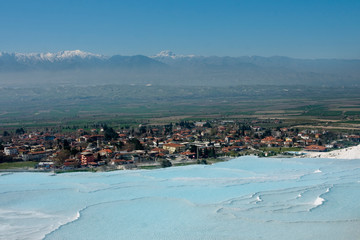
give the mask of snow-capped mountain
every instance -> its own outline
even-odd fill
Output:
[[[126,69],[133,68],[131,69],[145,68],[162,67],[164,64],[154,59],[141,55],[135,56],[127,56],[115,55],[111,57],[78,50],[71,51],[63,51],[55,53],[12,53],[0,52],[0,72],[11,72],[34,70],[38,71],[47,70],[56,70],[58,71],[76,69]]]
[[[154,58],[171,58],[175,59],[177,57],[172,51],[168,50],[163,50],[165,51],[162,51],[159,53],[153,56],[150,57]]]
[[[67,60],[76,58],[77,59],[105,59],[106,57],[102,55],[85,52],[78,50],[75,50],[71,51],[63,51],[55,53],[11,53],[13,54],[2,53],[1,52],[0,57],[5,55],[12,56],[14,57],[16,61],[20,62],[39,61],[45,61],[54,62]]]
[[[196,56],[194,55],[177,55],[171,51],[169,50],[165,50],[153,56],[150,56],[151,58],[159,60],[164,59],[175,59],[173,60],[177,59],[186,58],[192,58]]]
[[[47,82],[51,78],[62,78],[55,81],[74,81],[87,83],[91,80],[95,83],[130,83],[175,84],[228,86],[246,84],[308,84],[313,85],[358,84],[360,77],[360,60],[349,60],[323,59],[317,60],[295,59],[283,57],[221,57],[213,56],[209,57],[189,55],[177,55],[170,51],[163,51],[154,56],[148,57],[143,55],[131,56],[114,55],[110,57],[78,50],[53,53],[10,53],[0,52],[0,85],[6,79],[11,83],[15,77],[23,83],[23,79],[34,79],[38,81]]]

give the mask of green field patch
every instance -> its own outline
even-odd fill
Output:
[[[360,115],[360,111],[346,111],[344,114],[344,115],[353,116]]]
[[[350,120],[348,121],[342,121],[338,123],[340,123],[355,124],[360,124],[360,120]]]
[[[36,166],[37,162],[29,161],[22,161],[20,162],[14,162],[4,163],[0,163],[0,169],[7,169],[24,168],[32,168]]]
[[[264,147],[259,149],[265,152],[272,152],[277,153],[277,154],[286,152],[291,151],[301,151],[302,149],[303,148],[293,147]]]
[[[65,125],[84,125],[95,122],[112,122],[118,120],[128,123],[145,121],[160,118],[171,118],[184,116],[188,119],[210,119],[215,117],[226,118],[238,118],[246,116],[259,116],[272,118],[277,117],[295,117],[332,119],[342,117],[344,111],[347,116],[355,116],[360,115],[360,111],[352,111],[359,106],[359,88],[340,89],[336,88],[316,88],[301,86],[289,86],[285,87],[269,86],[249,86],[215,87],[197,86],[185,87],[153,86],[149,87],[139,86],[111,85],[103,86],[73,87],[60,87],[44,89],[36,88],[0,89],[0,102],[2,113],[0,117],[0,126],[5,128],[22,126],[31,127],[53,126],[58,124]],[[289,90],[284,92],[284,88]]]
[[[177,163],[172,165],[177,167],[181,166],[187,166],[197,164],[196,162],[185,162],[183,163]]]
[[[351,109],[357,108],[360,108],[360,105],[355,105],[351,106],[340,106],[337,108],[348,109],[350,108]]]
[[[150,166],[138,166],[139,169],[147,170],[158,169],[162,167],[159,165],[154,165]]]
[[[309,116],[326,117],[332,117],[341,116],[343,114],[342,111],[332,111],[320,109],[313,109],[306,111],[301,115],[304,116]]]

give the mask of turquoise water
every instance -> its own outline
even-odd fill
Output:
[[[360,160],[312,159],[280,159],[248,157],[242,157],[230,161],[211,165],[197,165],[154,170],[119,171],[102,173],[70,173],[54,175],[43,173],[1,173],[0,178],[0,239],[233,239],[277,239],[316,239],[321,240],[360,239]]]

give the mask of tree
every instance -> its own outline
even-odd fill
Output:
[[[172,124],[169,124],[164,126],[164,130],[165,134],[172,133]]]
[[[69,140],[64,139],[63,144],[63,149],[66,150],[70,150],[70,145],[68,141]]]
[[[70,152],[72,156],[75,156],[78,152],[79,154],[79,150],[76,148],[71,148]]]
[[[216,153],[214,148],[211,148],[209,153],[209,157],[211,157],[215,158],[216,157]]]
[[[162,160],[161,162],[161,166],[162,168],[171,167],[172,165],[172,163],[170,161],[166,159],[167,160]]]
[[[142,134],[146,133],[146,127],[145,126],[141,126],[139,129],[140,134]]]
[[[23,128],[19,128],[17,129],[16,129],[15,133],[20,135],[25,133],[25,130]]]
[[[55,165],[58,166],[62,166],[64,164],[65,160],[69,158],[70,156],[70,151],[68,150],[61,150],[61,152],[60,150],[55,158]]]
[[[270,129],[266,129],[263,135],[264,138],[268,136],[271,136],[272,134]]]
[[[124,143],[120,141],[115,143],[114,142],[114,146],[115,146],[117,151],[121,151],[120,150],[124,145]]]
[[[106,140],[110,140],[117,139],[119,137],[117,133],[115,132],[113,128],[110,127],[110,128],[105,125],[103,128],[105,133],[104,134]]]
[[[0,153],[0,163],[9,162],[13,162],[14,161],[13,157],[4,155],[3,153]]]
[[[129,143],[133,144],[135,150],[144,150],[144,147],[137,138],[133,138],[129,140]]]
[[[198,159],[197,164],[201,164],[206,165],[208,164],[206,160],[204,159],[200,160],[199,161]]]
[[[205,147],[203,153],[203,157],[206,157],[204,158],[208,157],[209,153],[208,149],[206,148]]]
[[[10,136],[10,134],[6,131],[4,131],[3,134],[3,136]]]
[[[197,146],[193,145],[191,145],[190,148],[190,152],[195,153],[197,153]]]
[[[204,159],[202,159],[201,162],[201,164],[207,165],[208,164],[206,160]]]

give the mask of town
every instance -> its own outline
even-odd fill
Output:
[[[228,120],[219,120],[215,119],[210,121],[182,121],[160,125],[142,124],[135,127],[131,126],[126,126],[115,129],[105,124],[95,124],[81,128],[64,129],[60,131],[54,129],[34,130],[27,130],[23,128],[18,128],[13,131],[3,131],[0,140],[0,163],[6,163],[27,162],[31,169],[35,171],[90,171],[107,171],[119,169],[146,169],[194,164],[208,164],[240,156],[249,155],[264,157],[276,156],[281,157],[290,157],[296,155],[303,155],[310,151],[323,152],[359,144],[360,136],[358,132],[350,131],[333,131],[321,129],[301,129],[288,126],[278,119]]]

